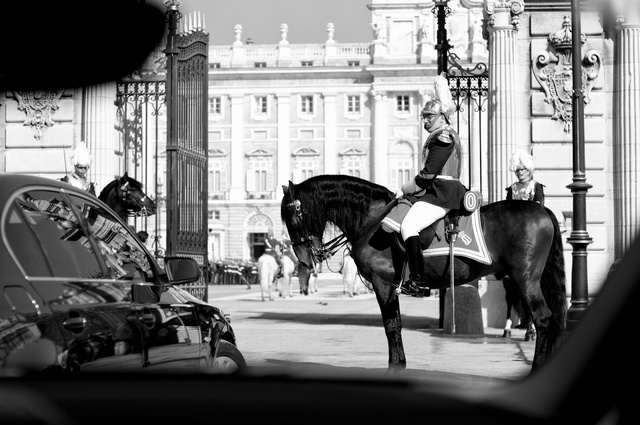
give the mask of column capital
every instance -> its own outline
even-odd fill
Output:
[[[519,15],[524,11],[525,5],[524,0],[485,0],[483,11],[486,31],[485,34],[490,28],[494,30],[503,29],[507,29],[518,30],[520,21]]]

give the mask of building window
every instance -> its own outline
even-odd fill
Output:
[[[208,181],[208,187],[209,195],[215,197],[219,198],[223,197],[223,194],[227,189],[226,157],[220,156],[216,156],[209,162]]]
[[[220,218],[220,211],[215,210],[212,210],[208,211],[208,218],[211,220],[219,220]]]
[[[396,99],[397,102],[396,109],[397,112],[410,112],[409,96],[407,95],[398,95]]]
[[[255,62],[254,65],[255,68],[266,68],[267,65],[266,62]]]
[[[267,96],[256,96],[255,99],[255,114],[262,115],[268,114],[267,113],[267,107],[268,103],[267,100]]]
[[[260,149],[249,154],[248,166],[246,172],[246,189],[250,198],[261,198],[266,199],[270,198],[271,194],[275,185],[273,173],[273,163],[270,154]]]
[[[209,66],[210,69],[216,69],[221,67],[221,64],[219,63],[210,63]]]
[[[219,97],[212,97],[210,98],[209,99],[209,113],[215,115],[220,115],[222,110],[221,105],[221,98]]]
[[[348,66],[351,67],[355,67],[360,66],[360,62],[358,61],[348,61]]]
[[[343,168],[342,172],[347,175],[355,177],[361,177],[362,159],[361,157],[352,156],[343,158]]]
[[[320,157],[319,152],[314,149],[309,148],[301,148],[293,152],[294,162],[292,173],[292,181],[296,182],[300,182],[316,175],[320,172],[319,165],[319,161]]]
[[[347,112],[351,114],[358,114],[361,112],[361,108],[360,97],[359,95],[348,95],[347,98]]]
[[[305,96],[301,96],[301,107],[300,109],[301,113],[306,114],[312,114],[314,113],[314,109],[313,96],[311,95],[303,95]]]
[[[313,61],[301,61],[301,66],[304,67],[312,67],[313,65]]]

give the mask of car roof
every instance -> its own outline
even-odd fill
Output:
[[[3,199],[21,187],[36,185],[48,186],[58,188],[63,188],[70,191],[81,192],[72,185],[55,179],[38,176],[19,174],[0,174],[0,198]]]

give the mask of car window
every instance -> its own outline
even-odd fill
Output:
[[[108,211],[97,204],[86,199],[45,190],[24,192],[16,201],[6,226],[9,243],[25,273],[30,276],[89,278],[93,279],[110,278],[137,281],[146,281],[154,278],[148,257],[134,234]],[[85,223],[93,237],[93,242],[85,232]],[[103,269],[98,256],[102,257],[107,269]],[[78,212],[84,216],[78,218]]]
[[[95,254],[91,245],[80,225],[78,218],[64,199],[58,193],[51,191],[29,191],[22,194],[15,202],[5,227],[9,245],[15,255],[17,261],[26,275],[32,276],[53,277],[103,278],[107,277]]]

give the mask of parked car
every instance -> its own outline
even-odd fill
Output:
[[[219,309],[193,296],[178,286],[200,279],[200,267],[192,258],[165,257],[165,270],[158,264],[128,225],[118,218],[112,210],[96,198],[67,184],[42,177],[2,174],[0,182],[0,375],[14,376],[37,371],[76,373],[97,371],[132,372],[172,371],[191,372],[232,372],[247,365],[236,345],[236,338],[228,317]]]

